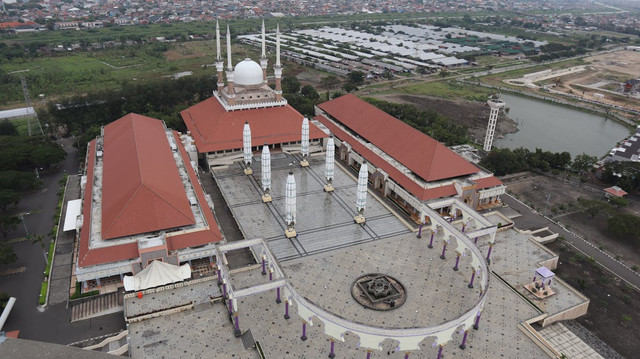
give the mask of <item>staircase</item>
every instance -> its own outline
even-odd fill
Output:
[[[118,292],[114,292],[106,294],[83,299],[72,304],[71,313],[71,322],[82,320],[113,313],[123,311],[123,302],[122,293]]]

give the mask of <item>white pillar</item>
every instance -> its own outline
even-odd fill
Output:
[[[262,185],[264,193],[262,197],[263,202],[268,203],[266,202],[271,202],[270,190],[271,182],[271,164],[270,153],[269,148],[267,143],[263,147],[261,161],[262,169]]]
[[[327,142],[325,161],[326,163],[325,173],[325,177],[327,180],[327,185],[324,186],[325,191],[330,192],[334,190],[333,185],[332,187],[332,182],[334,178],[334,172],[335,150],[335,146],[333,136],[330,136]]]
[[[302,123],[301,146],[301,153],[303,157],[301,162],[301,166],[305,167],[309,166],[307,158],[309,154],[309,121],[307,117],[305,117]]]
[[[245,167],[244,173],[247,175],[251,175],[253,172],[251,168],[252,157],[252,153],[251,132],[249,123],[245,122],[243,130],[243,155],[244,159]]]
[[[288,239],[296,236],[296,232],[294,228],[296,220],[296,185],[295,178],[292,171],[290,171],[286,181],[285,196],[285,207],[287,230],[284,232]]]
[[[366,160],[364,160],[361,166],[358,177],[357,193],[356,200],[356,207],[358,214],[354,218],[355,222],[359,224],[365,222],[365,218],[363,214],[366,206],[367,191],[368,181],[368,168]]]

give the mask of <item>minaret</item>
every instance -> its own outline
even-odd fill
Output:
[[[368,168],[366,160],[364,160],[360,168],[359,172],[357,189],[356,204],[357,214],[354,218],[354,220],[357,224],[361,224],[365,222],[365,218],[363,214],[365,209],[366,203],[367,192],[368,178]]]
[[[490,99],[488,102],[491,110],[490,111],[489,121],[485,138],[483,149],[487,152],[491,151],[494,134],[498,116],[499,110],[505,106],[504,102],[498,99]]]
[[[251,167],[252,152],[251,149],[251,132],[250,127],[248,122],[245,122],[243,130],[243,147],[245,167],[244,171],[245,175],[249,175],[253,174]]]
[[[296,237],[297,234],[294,227],[296,220],[296,185],[295,178],[292,171],[290,171],[286,181],[285,194],[285,206],[286,222],[287,228],[285,232],[286,237],[289,238]]]
[[[331,192],[335,189],[333,188],[332,183],[334,176],[335,147],[333,136],[331,135],[327,141],[326,154],[325,160],[326,162],[325,176],[327,180],[327,184],[323,187],[326,192]]]
[[[234,82],[233,84],[234,75],[234,71],[232,63],[231,50],[231,37],[229,27],[227,24],[227,32],[226,36],[227,46],[227,63],[228,61],[226,76],[227,74],[227,89],[228,101],[229,105],[234,105],[235,103]]]
[[[276,33],[276,63],[274,67],[275,81],[275,85],[276,101],[282,101],[282,89],[281,84],[282,72],[282,68],[280,60],[280,38],[279,25],[278,23]]]
[[[217,91],[219,92],[223,89],[224,85],[223,76],[223,70],[224,64],[221,55],[220,32],[218,20],[216,20],[216,57],[215,64],[217,71]]]
[[[261,163],[262,167],[261,169],[262,175],[262,186],[264,193],[262,199],[264,203],[273,201],[270,195],[271,175],[271,161],[270,156],[269,145],[265,143],[263,147],[261,159]]]
[[[309,154],[309,121],[307,117],[304,117],[302,124],[301,145],[301,153],[303,158],[300,162],[301,167],[308,167],[309,165],[307,158]]]
[[[260,59],[260,65],[262,69],[263,73],[263,78],[266,85],[267,82],[267,64],[268,62],[266,54],[266,35],[265,31],[264,18],[262,21],[262,40],[261,45],[262,53]]]

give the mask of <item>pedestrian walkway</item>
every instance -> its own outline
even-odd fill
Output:
[[[52,305],[60,303],[64,303],[68,302],[70,289],[72,285],[71,281],[73,254],[73,246],[76,230],[65,232],[62,231],[67,208],[67,202],[71,200],[80,198],[80,176],[76,175],[70,175],[67,182],[67,186],[63,200],[63,210],[61,214],[62,221],[58,229],[58,235],[55,250],[55,255],[52,263],[48,305]]]
[[[112,292],[112,293],[101,295],[77,302],[72,305],[71,314],[71,322],[92,318],[98,316],[109,314],[123,310],[123,304],[122,293],[118,292]]]
[[[537,331],[557,350],[557,351],[572,359],[605,359],[561,323],[555,323]]]

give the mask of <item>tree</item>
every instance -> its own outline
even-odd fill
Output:
[[[597,158],[595,156],[591,156],[584,153],[576,155],[571,165],[571,169],[581,175],[585,173],[597,162]]]
[[[336,87],[340,82],[340,81],[337,77],[333,75],[331,75],[321,78],[320,83],[320,88],[321,88],[326,91],[327,99],[328,101],[329,97],[329,90],[330,90]]]
[[[610,205],[606,202],[599,200],[590,200],[581,198],[578,200],[581,205],[585,207],[584,212],[588,214],[590,217],[592,219],[601,212],[607,210],[605,211],[610,211],[611,209]]]
[[[10,232],[16,229],[19,224],[20,224],[21,220],[18,216],[14,215],[11,215],[3,214],[1,215],[0,216],[0,233],[2,233],[4,238],[6,238],[9,233]]]
[[[619,209],[619,208],[627,206],[630,203],[629,200],[622,197],[618,197],[614,196],[609,198],[609,203],[613,204],[614,205]]]
[[[310,85],[305,85],[300,91],[302,95],[311,100],[315,102],[320,97],[318,93],[314,87]]]
[[[346,82],[342,87],[342,89],[348,93],[349,93],[358,89],[358,87],[354,84],[350,82]]]
[[[57,145],[53,144],[53,146],[49,145],[41,145],[34,148],[31,152],[30,160],[36,167],[40,167],[47,168],[60,162],[66,157],[66,153],[63,148]]]
[[[357,86],[362,85],[364,82],[365,77],[365,73],[361,71],[352,71],[347,74],[347,77],[351,83]]]
[[[13,263],[17,260],[17,256],[12,246],[10,245],[0,245],[0,265]]]
[[[300,85],[301,85],[298,79],[294,76],[284,76],[282,80],[282,91],[285,93],[297,94],[300,90]]]
[[[386,79],[389,80],[393,79],[394,77],[393,73],[389,70],[387,68],[382,74],[381,76]]]
[[[628,214],[618,214],[608,219],[607,223],[608,225],[608,230],[615,235],[621,237],[630,237],[637,238],[640,234],[640,218],[634,215]]]
[[[449,75],[449,72],[443,69],[443,70],[440,71],[440,75],[443,79]]]
[[[0,122],[0,135],[15,136],[19,135],[17,129],[13,123],[6,119],[1,121]]]
[[[16,206],[22,197],[21,194],[11,189],[1,189],[0,192],[0,208],[2,211],[6,211],[8,207],[12,205]]]

